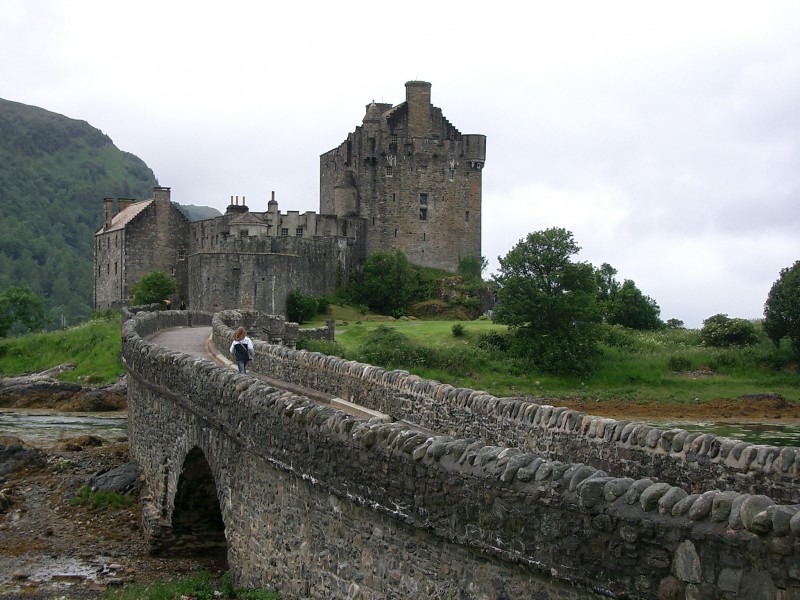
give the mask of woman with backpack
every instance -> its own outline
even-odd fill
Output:
[[[254,357],[254,348],[252,340],[247,336],[245,328],[241,326],[235,330],[233,342],[232,341],[229,352],[234,355],[239,372],[246,375],[246,369],[247,363]]]

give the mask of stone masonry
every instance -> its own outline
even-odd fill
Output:
[[[130,450],[142,467],[149,491],[144,523],[154,542],[171,536],[185,509],[175,499],[184,484],[183,466],[205,458],[216,495],[230,565],[237,583],[279,588],[286,598],[631,598],[788,599],[800,597],[800,520],[795,489],[797,477],[796,449],[738,448],[735,443],[673,431],[665,433],[516,399],[502,399],[360,364],[256,341],[254,370],[301,385],[331,391],[338,379],[342,396],[416,423],[359,418],[213,364],[148,343],[144,337],[158,330],[211,317],[176,311],[140,314],[123,325],[123,354],[129,370]],[[255,314],[217,315],[211,320],[215,345],[229,341],[237,318],[247,326]],[[646,456],[659,454],[670,468],[661,469]],[[459,422],[458,411],[470,415],[469,426]],[[452,433],[442,432],[449,417]],[[679,471],[702,473],[681,478]]]
[[[158,270],[176,279],[177,291],[171,302],[176,306],[185,301],[189,308],[215,312],[233,308],[285,315],[287,295],[295,290],[319,296],[347,283],[372,252],[402,250],[412,263],[456,272],[461,258],[481,256],[482,169],[485,162],[486,136],[461,134],[431,102],[431,83],[414,81],[406,83],[406,101],[397,105],[369,103],[361,125],[338,147],[320,158],[320,212],[280,211],[273,192],[265,206],[249,206],[244,196],[232,196],[224,215],[190,224],[170,198],[170,188],[157,187],[151,200],[116,199],[104,199],[103,226],[95,233],[95,308],[119,307],[129,302],[132,287],[144,274]]]

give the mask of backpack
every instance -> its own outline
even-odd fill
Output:
[[[251,359],[248,351],[248,347],[242,343],[235,343],[234,346],[234,354],[237,361],[242,362],[247,362]]]

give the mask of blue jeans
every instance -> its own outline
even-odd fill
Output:
[[[245,374],[246,374],[246,367],[247,363],[244,361],[236,361],[237,366],[240,373]]]

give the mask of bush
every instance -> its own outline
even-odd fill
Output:
[[[510,341],[508,336],[495,331],[490,331],[480,337],[477,343],[478,347],[484,350],[506,352],[510,349]]]
[[[689,359],[683,356],[674,355],[669,358],[668,363],[668,367],[670,371],[678,373],[683,372],[689,371],[691,367],[691,363]]]
[[[463,325],[459,323],[457,323],[452,326],[452,333],[454,337],[463,337],[465,330]]]
[[[154,271],[144,275],[137,283],[132,285],[131,290],[133,294],[132,302],[134,306],[160,303],[170,298],[176,291],[177,285],[174,279],[159,271]]]
[[[730,318],[724,314],[717,314],[703,321],[703,326],[700,333],[701,342],[707,346],[718,347],[741,346],[754,344],[759,340],[754,324],[750,321],[738,318]]]
[[[319,302],[315,297],[307,295],[298,290],[291,291],[287,298],[287,320],[291,322],[302,323],[312,320],[318,312]]]

